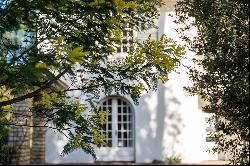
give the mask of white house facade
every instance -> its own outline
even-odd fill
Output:
[[[187,68],[181,65],[177,71],[170,74],[169,79],[165,84],[159,84],[157,92],[143,93],[139,101],[139,105],[134,105],[133,101],[127,96],[118,96],[114,94],[110,96],[102,96],[100,99],[100,109],[107,109],[111,110],[108,116],[108,122],[102,132],[110,135],[106,140],[110,146],[96,148],[97,161],[130,161],[138,163],[150,163],[154,160],[162,160],[172,156],[180,156],[183,163],[198,163],[204,160],[218,160],[220,155],[207,153],[207,149],[212,147],[214,144],[207,136],[207,131],[211,129],[207,122],[210,115],[206,113],[202,112],[198,96],[189,96],[182,88],[191,84],[187,74]],[[75,151],[63,157],[59,155],[67,141],[67,138],[48,129],[46,135],[46,151],[45,155],[47,163],[94,163],[95,161],[91,156],[86,154],[82,150]],[[137,33],[138,38],[143,39],[150,34],[156,39],[163,34],[165,34],[180,43],[182,43],[174,29],[178,26],[174,24],[173,19],[169,14],[174,14],[173,5],[176,2],[173,0],[166,0],[166,5],[160,11],[160,18],[156,22],[158,29],[153,29],[149,30],[145,33]],[[182,64],[187,65],[192,64],[192,52],[187,52],[186,58],[182,60]]]

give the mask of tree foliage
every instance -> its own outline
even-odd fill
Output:
[[[8,133],[10,129],[9,125],[6,125],[12,123],[10,122],[11,110],[11,106],[9,105],[1,108],[0,115],[0,159],[1,157],[0,162],[4,164],[8,163],[7,159],[6,158],[6,153],[10,152],[11,148],[11,146],[7,145],[8,137]],[[0,101],[2,101],[10,99],[11,97],[10,91],[6,90],[6,88],[5,87],[1,87],[0,90]]]
[[[99,124],[105,122],[104,113],[97,111],[96,106],[101,94],[108,95],[114,92],[120,95],[129,95],[137,103],[142,91],[155,90],[159,81],[166,81],[169,73],[177,67],[179,61],[184,53],[183,48],[165,36],[156,41],[149,38],[142,42],[134,38],[133,45],[135,51],[131,52],[123,59],[115,59],[115,46],[121,44],[121,34],[125,26],[129,25],[135,31],[143,31],[154,26],[154,21],[159,15],[157,10],[162,4],[161,0],[2,0],[0,15],[0,87],[5,87],[14,95],[11,99],[0,101],[0,108],[29,98],[42,97],[36,101],[32,109],[42,116],[46,116],[46,121],[53,123],[51,127],[63,133],[70,139],[63,152],[65,155],[75,149],[81,148],[94,156],[93,144],[101,144],[103,136],[99,134]],[[63,79],[68,81],[68,88],[58,89],[55,85]],[[80,95],[84,95],[84,99]]]
[[[232,154],[232,164],[245,164],[249,163],[249,14],[249,1],[243,0],[182,0],[176,5],[177,22],[186,25],[178,30],[182,35],[183,39],[187,42],[191,50],[197,54],[193,61],[197,67],[191,68],[189,72],[190,78],[194,83],[192,87],[187,87],[186,90],[192,94],[200,95],[205,100],[210,103],[202,109],[207,112],[215,113],[216,125],[217,132],[214,135],[216,139],[216,145],[213,149],[214,152],[226,152]],[[192,30],[196,29],[198,33],[196,36],[190,36],[187,32]]]

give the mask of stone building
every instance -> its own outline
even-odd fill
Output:
[[[10,131],[8,134],[7,142],[9,147],[13,147],[4,152],[4,154],[0,154],[1,157],[0,164],[29,165],[27,164],[46,164],[45,157],[45,137],[47,128],[45,126],[45,118],[37,114],[31,110],[32,105],[34,101],[39,100],[39,97],[36,98],[32,98],[13,104],[11,118],[12,125],[10,125]],[[56,90],[60,89],[67,88],[67,86],[64,81],[60,80],[57,84],[52,85],[51,88]]]

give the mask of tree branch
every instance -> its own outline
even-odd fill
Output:
[[[14,103],[22,101],[26,99],[31,98],[35,96],[42,91],[46,89],[55,82],[51,81],[48,81],[50,82],[44,83],[46,84],[42,86],[38,89],[32,92],[25,95],[21,96],[5,101],[1,101],[0,103],[0,107],[13,104]],[[56,76],[56,80],[57,80],[67,72],[69,70],[64,70],[64,71]]]

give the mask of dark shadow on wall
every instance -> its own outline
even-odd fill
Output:
[[[140,126],[137,126],[137,131],[143,130],[147,133],[145,137],[141,136],[139,131],[137,132],[139,140],[138,139],[140,145],[136,147],[137,155],[143,157],[148,162],[155,160],[164,160],[167,156],[176,155],[178,154],[177,149],[180,144],[181,129],[183,126],[180,109],[181,102],[175,97],[171,88],[167,88],[162,84],[160,84],[157,91],[143,96],[140,104],[141,106],[140,114],[142,117],[136,119],[139,120],[143,120],[143,122],[139,122]],[[156,92],[157,97],[155,110],[150,110],[150,105],[155,104],[150,101],[150,97],[151,99]]]

